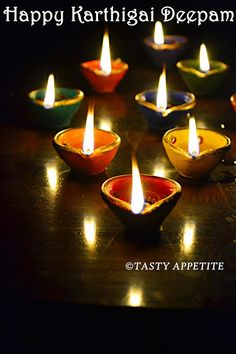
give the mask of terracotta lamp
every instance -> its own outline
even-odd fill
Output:
[[[125,226],[128,229],[137,233],[143,233],[144,237],[148,237],[147,231],[158,231],[160,228],[164,220],[169,214],[176,204],[181,192],[181,186],[175,181],[165,178],[148,175],[140,175],[136,160],[134,157],[132,163],[132,175],[126,175],[116,176],[105,181],[101,188],[101,194],[104,200],[109,207]]]
[[[90,106],[88,112],[87,119],[85,128],[72,128],[61,131],[55,135],[53,142],[54,147],[60,156],[70,167],[73,171],[81,175],[97,175],[105,171],[105,170],[115,156],[121,141],[120,137],[116,133],[95,128],[94,125],[93,106]]]
[[[109,31],[105,31],[103,39],[101,58],[99,59],[88,61],[81,64],[81,71],[85,78],[89,83],[92,88],[97,92],[107,92],[105,93],[112,92],[115,90],[119,83],[125,75],[128,69],[128,64],[121,61],[121,59],[111,60],[110,52],[110,48],[108,32]]]

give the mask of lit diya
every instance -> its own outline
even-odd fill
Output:
[[[35,90],[29,93],[28,96],[33,104],[34,110],[38,117],[38,121],[40,125],[53,129],[63,128],[69,126],[73,117],[80,105],[83,98],[84,98],[84,94],[81,90],[77,89],[69,88],[55,88],[54,80],[54,76],[51,74],[48,79],[47,88]]]
[[[148,122],[149,126],[152,128],[163,128],[175,126],[180,120],[186,116],[186,113],[190,112],[195,105],[195,97],[192,93],[176,90],[167,90],[166,79],[165,66],[159,79],[158,90],[149,90],[139,93],[134,97]]]
[[[140,175],[136,159],[133,155],[132,162],[132,175],[124,175],[116,176],[105,181],[101,188],[101,195],[106,203],[114,213],[119,218],[126,228],[139,233],[145,231],[152,231],[159,230],[162,223],[175,206],[181,193],[181,186],[175,181],[170,179],[148,175]]]
[[[194,93],[198,95],[206,95],[216,91],[219,87],[222,82],[225,78],[228,72],[229,66],[223,62],[212,60],[209,61],[207,51],[205,44],[201,44],[200,48],[200,52],[199,59],[189,59],[177,62],[177,67],[185,83],[190,90]]]
[[[195,179],[208,177],[211,173],[223,159],[227,151],[230,149],[231,143],[230,139],[226,136],[220,133],[208,129],[198,128],[197,130],[195,120],[192,116],[189,120],[189,128],[175,128],[168,131],[164,134],[162,141],[169,160],[176,169],[182,176]]]
[[[163,27],[160,21],[155,22],[154,37],[148,37],[144,39],[145,48],[148,54],[156,66],[163,66],[164,63],[168,67],[174,66],[176,62],[180,57],[185,47],[187,42],[187,38],[183,36],[179,35],[164,35]]]
[[[68,164],[73,171],[81,175],[97,175],[103,172],[111,162],[115,156],[121,141],[120,137],[116,133],[94,128],[94,107],[92,104],[89,106],[85,129],[83,128],[70,128],[59,132],[54,136],[53,144],[60,157]]]
[[[128,68],[128,64],[121,61],[121,59],[111,60],[109,39],[108,32],[109,31],[105,31],[103,39],[102,49],[101,56],[100,60],[94,60],[81,63],[81,71],[85,78],[96,92],[113,92],[121,80],[125,75]]]

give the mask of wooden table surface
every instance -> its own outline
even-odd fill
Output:
[[[163,132],[151,130],[134,99],[135,94],[145,89],[156,87],[159,73],[153,66],[131,68],[115,94],[93,94],[81,77],[81,88],[85,92],[85,99],[73,119],[72,126],[83,126],[85,122],[88,100],[92,95],[95,99],[95,120],[98,127],[109,127],[121,137],[122,143],[116,156],[104,174],[94,178],[80,178],[72,174],[66,164],[59,158],[52,145],[53,132],[40,129],[32,123],[35,119],[26,101],[17,100],[17,94],[13,94],[12,112],[17,110],[17,118],[13,120],[7,110],[1,124],[0,137],[1,177],[1,274],[3,287],[0,296],[2,301],[37,301],[45,303],[68,303],[129,307],[138,306],[143,308],[168,309],[235,309],[236,281],[236,198],[236,164],[236,130],[235,115],[229,102],[229,93],[233,88],[233,79],[229,78],[230,87],[209,98],[198,98],[194,112],[199,127],[208,127],[222,132],[231,138],[233,146],[223,162],[212,174],[209,180],[193,181],[181,177],[168,160],[161,142]],[[131,172],[131,148],[137,146],[137,157],[141,173],[161,175],[177,180],[182,185],[182,194],[175,208],[164,222],[160,236],[150,240],[147,232],[141,239],[130,237],[120,222],[103,201],[100,195],[101,183],[110,177]],[[168,262],[172,265],[183,262],[224,262],[224,270],[206,271],[148,270],[125,270],[126,262]],[[177,72],[171,69],[167,74],[169,88],[186,89]]]

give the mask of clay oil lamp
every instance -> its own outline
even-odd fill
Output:
[[[225,78],[228,72],[229,66],[223,62],[214,60],[209,60],[205,44],[201,44],[200,48],[200,52],[199,59],[189,59],[177,62],[177,67],[186,85],[190,91],[197,95],[207,95],[217,91],[220,85]]]
[[[121,61],[121,59],[111,60],[109,38],[107,29],[104,34],[102,48],[101,56],[100,60],[93,60],[81,63],[81,71],[85,78],[89,83],[92,88],[97,92],[104,93],[114,92],[119,83],[125,75],[128,69],[128,64]]]
[[[94,127],[94,108],[92,104],[89,108],[85,128],[70,128],[59,132],[54,136],[53,144],[60,157],[68,164],[73,171],[80,175],[97,175],[105,171],[108,166],[115,156],[121,141],[120,137],[116,133],[95,128]]]
[[[104,200],[109,207],[125,226],[127,230],[137,233],[144,233],[146,238],[146,232],[159,230],[164,220],[174,208],[181,193],[181,186],[175,181],[170,179],[148,175],[140,175],[135,157],[132,158],[132,174],[122,175],[113,177],[105,181],[101,188],[101,194]]]
[[[33,109],[37,116],[37,123],[42,126],[52,129],[57,129],[64,128],[70,126],[73,117],[80,105],[84,97],[84,93],[80,89],[66,88],[55,88],[54,80],[54,76],[51,74],[48,79],[47,88],[35,90],[29,93],[28,96],[32,104]]]
[[[167,90],[166,81],[166,77],[165,66],[159,79],[158,89],[147,90],[137,94],[135,98],[149,125],[152,128],[160,129],[174,127],[182,119],[186,117],[186,113],[190,112],[195,105],[195,96],[191,93],[186,92],[177,90]]]
[[[155,23],[154,36],[147,37],[144,39],[144,43],[147,54],[149,55],[153,62],[157,67],[162,67],[164,63],[167,67],[173,67],[179,59],[185,47],[187,42],[187,38],[183,36],[179,35],[164,35],[163,30],[162,24],[159,20]]]
[[[216,167],[220,164],[229,148],[230,150],[231,142],[227,136],[212,130],[200,128],[197,129],[195,120],[192,116],[189,120],[189,128],[175,128],[166,132],[163,137],[163,144],[168,157],[171,163],[182,176],[194,179],[200,179],[207,178]]]

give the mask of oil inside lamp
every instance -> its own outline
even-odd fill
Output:
[[[165,111],[167,107],[167,93],[166,80],[166,76],[165,67],[163,67],[163,70],[160,76],[159,81],[157,93],[156,103],[157,109],[160,112],[165,112]]]
[[[106,30],[103,37],[102,49],[100,63],[100,67],[104,75],[110,75],[110,74],[112,70],[111,60],[110,49],[109,38],[108,31]]]
[[[84,136],[83,145],[82,149],[85,155],[89,155],[88,156],[92,154],[94,150],[94,105],[92,102],[89,106],[87,116],[85,129]]]
[[[210,71],[210,65],[209,61],[206,47],[204,43],[202,43],[200,47],[200,51],[199,64],[200,71],[206,73]]]
[[[139,214],[141,213],[143,209],[145,204],[142,186],[140,173],[139,172],[137,161],[134,155],[132,157],[132,185],[131,204],[131,209],[134,214]]]
[[[196,122],[194,117],[190,117],[189,120],[189,129],[188,146],[188,150],[190,157],[191,155],[193,159],[194,158],[198,155],[200,151],[199,147],[199,143],[197,133]]]
[[[50,74],[48,78],[47,87],[44,99],[44,108],[49,109],[53,108],[55,103],[55,90],[54,75],[52,74]]]
[[[162,24],[160,21],[158,21],[155,23],[154,36],[154,40],[155,44],[159,45],[163,45],[164,43],[164,36]]]

